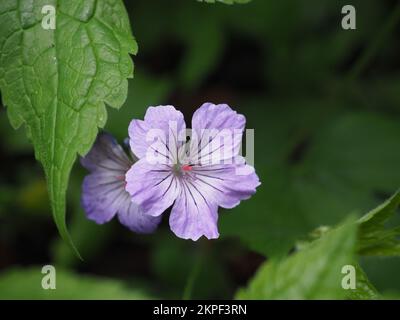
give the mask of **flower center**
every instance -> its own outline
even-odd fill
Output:
[[[176,175],[181,176],[185,175],[187,173],[191,172],[193,168],[191,165],[187,164],[179,164],[179,163],[174,165],[173,169]]]
[[[187,172],[192,170],[192,166],[188,165],[184,165],[180,168],[185,172]]]

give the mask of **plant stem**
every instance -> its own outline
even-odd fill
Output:
[[[200,272],[203,262],[203,252],[199,252],[197,256],[192,269],[187,280],[182,299],[185,300],[190,300],[192,295],[194,284]]]

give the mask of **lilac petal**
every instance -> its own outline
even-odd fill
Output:
[[[172,168],[166,165],[155,165],[149,164],[145,158],[135,163],[127,173],[126,178],[127,184],[126,189],[132,197],[132,201],[141,206],[146,213],[153,216],[157,216],[163,213],[167,208],[171,206],[177,197],[180,191],[180,184],[178,178],[176,177]]]
[[[106,171],[97,171],[85,177],[82,188],[82,193],[81,202],[88,218],[100,224],[110,221],[121,207],[123,206],[126,193],[124,189],[124,181]]]
[[[132,231],[139,233],[151,233],[155,231],[161,220],[161,216],[155,217],[145,214],[141,207],[136,204],[132,202],[129,193],[125,192],[124,204],[118,212],[118,217],[120,222],[127,227]]]
[[[215,202],[220,206],[224,208],[232,208],[238,205],[243,200],[249,199],[252,195],[256,193],[256,189],[260,184],[259,178],[255,172],[254,168],[244,163],[244,159],[241,157],[236,157],[236,164],[228,165],[198,166],[194,166],[192,170],[192,176],[194,177],[196,184],[202,187],[208,198]]]
[[[245,126],[245,117],[233,110],[226,104],[220,104],[216,105],[211,103],[204,103],[194,114],[192,120],[192,129],[196,130],[207,129],[211,129],[210,128],[222,130],[223,129],[238,129],[243,131]]]
[[[158,224],[160,219],[145,216],[139,206],[132,203],[130,195],[125,189],[125,174],[131,166],[132,162],[121,147],[112,136],[106,133],[100,133],[90,152],[81,161],[84,166],[92,173],[85,177],[82,188],[82,193],[81,202],[88,218],[100,224],[110,221],[118,212],[119,221],[133,231],[142,233],[146,233],[154,231]]]
[[[226,104],[215,105],[210,103],[205,103],[194,113],[192,121],[192,128],[195,135],[191,148],[192,162],[199,162],[205,164],[221,164],[223,160],[232,159],[237,156],[239,152],[246,120],[244,116],[234,111]]]
[[[82,192],[81,203],[89,219],[93,220],[100,224],[104,223],[112,219],[120,207],[125,194],[124,185],[125,172],[129,169],[131,162],[121,147],[112,136],[106,133],[100,133],[97,138],[91,150],[81,161],[82,165],[93,173],[85,177],[82,188]]]
[[[183,115],[180,111],[178,111],[172,106],[159,106],[157,107],[149,107],[145,116],[144,121],[138,120],[132,120],[129,126],[130,145],[133,152],[139,159],[145,158],[148,151],[154,151],[151,149],[156,149],[162,157],[176,161],[177,150],[183,142],[178,141],[184,139],[178,135],[183,133],[186,128]],[[149,134],[153,128],[153,133],[157,134],[157,138],[162,142],[162,147],[154,147],[153,145],[154,141],[150,140]],[[159,130],[158,134],[155,130]]]
[[[95,143],[90,151],[85,157],[81,158],[81,164],[87,169],[92,172],[96,170],[102,169],[114,171],[126,171],[131,165],[132,161],[128,157],[122,148],[113,137],[109,134],[103,132],[98,135]]]
[[[203,235],[209,239],[215,239],[219,237],[217,225],[218,218],[217,205],[207,199],[195,185],[186,182],[182,184],[182,190],[172,209],[169,221],[171,229],[178,237],[185,239],[191,239],[196,241]]]

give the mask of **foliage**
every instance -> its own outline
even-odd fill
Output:
[[[400,192],[397,192],[394,196],[375,209],[370,212],[360,219],[359,251],[361,255],[393,256],[399,256],[400,252],[400,242],[398,238],[400,235],[400,226],[388,229],[385,228],[385,223],[396,213],[400,203]]]
[[[39,268],[23,269],[16,268],[0,274],[0,299],[31,299],[35,300],[50,299],[62,300],[69,299],[128,299],[132,300],[147,299],[151,297],[138,290],[131,290],[118,281],[97,277],[77,275],[67,271],[57,269],[56,276],[56,288],[44,290],[41,286],[42,279],[44,275]],[[22,292],[20,288],[25,288]]]
[[[236,296],[240,299],[340,299],[344,298],[353,299],[376,299],[380,296],[357,261],[357,253],[361,255],[375,255],[394,256],[398,255],[398,231],[399,227],[389,230],[384,230],[384,224],[396,211],[400,203],[398,192],[388,200],[356,221],[350,220],[335,228],[321,227],[311,233],[307,240],[300,242],[297,246],[298,252],[280,261],[274,260],[265,262],[250,283],[248,288],[240,290]],[[341,280],[343,276],[339,271],[344,265],[350,265],[355,268],[356,276],[356,289],[344,290],[341,286]]]
[[[220,2],[226,4],[233,4],[235,3],[240,4],[244,4],[249,2],[252,0],[197,0],[201,2],[212,3]]]
[[[2,107],[0,111],[0,156],[2,164],[0,179],[0,268],[4,269],[0,281],[2,297],[47,297],[49,293],[29,291],[32,285],[40,286],[41,274],[37,266],[51,263],[60,268],[61,286],[66,281],[83,292],[94,291],[89,295],[73,290],[55,293],[58,298],[102,298],[151,296],[165,298],[232,298],[240,287],[237,298],[315,298],[364,299],[399,298],[400,288],[399,267],[399,194],[391,196],[400,186],[399,162],[400,110],[397,33],[400,6],[391,2],[353,0],[352,4],[357,8],[357,30],[345,31],[340,28],[341,10],[346,1],[312,0],[252,1],[245,5],[209,5],[192,0],[151,1],[147,0],[125,1],[126,13],[121,1],[97,0],[98,4],[114,3],[121,14],[100,16],[107,25],[112,20],[122,47],[114,51],[114,32],[95,32],[97,41],[86,49],[105,53],[106,60],[113,51],[121,60],[122,68],[102,62],[103,72],[117,77],[110,80],[118,90],[113,93],[101,75],[93,82],[99,89],[89,95],[95,107],[86,106],[66,117],[69,110],[64,103],[80,106],[84,81],[94,78],[88,72],[77,78],[80,60],[71,58],[67,67],[65,55],[81,56],[68,50],[71,37],[78,46],[86,38],[62,30],[69,25],[82,30],[92,27],[99,31],[94,19],[82,24],[82,10],[57,16],[57,31],[39,31],[40,13],[31,14],[43,1],[20,1],[22,10],[15,11],[16,1],[5,0],[0,3],[1,32],[0,85],[2,98],[13,127],[25,123],[37,157],[44,166],[50,185],[50,199],[62,213],[63,201],[55,201],[55,196],[64,199],[69,173],[76,156],[88,150],[100,125],[113,133],[122,144],[127,135],[126,128],[131,118],[141,118],[149,105],[174,104],[190,119],[194,110],[204,101],[227,102],[247,117],[247,128],[255,129],[255,166],[262,183],[256,195],[232,210],[221,210],[219,218],[220,240],[193,243],[173,238],[168,232],[168,212],[155,235],[136,235],[112,222],[108,225],[96,225],[86,219],[79,202],[81,184],[85,173],[79,165],[73,166],[66,202],[71,235],[84,259],[80,261],[58,237],[49,218],[49,200],[45,192],[46,184],[34,159],[31,145],[22,129],[14,132]],[[357,277],[357,290],[341,290],[342,263],[355,265]],[[135,78],[126,85],[126,80],[132,73],[129,53],[137,49],[130,32],[129,19],[140,46],[140,53],[135,59]],[[61,162],[65,158],[63,170],[52,169],[52,154],[46,151],[51,145],[50,137],[54,142],[54,160]],[[71,139],[78,119],[85,122],[79,129],[83,139]],[[53,122],[54,110],[49,101],[57,97],[57,126]],[[37,72],[27,65],[47,47],[36,63]],[[356,221],[347,219],[350,213],[368,213]],[[11,277],[15,288],[3,289],[6,277]],[[62,9],[83,1],[60,1]],[[114,107],[109,110],[107,124],[104,103]],[[55,55],[59,69],[52,73]],[[30,114],[36,110],[41,117],[39,121]],[[100,274],[111,279],[106,286]],[[63,214],[58,214],[58,224],[63,223]],[[55,129],[56,139],[47,133]],[[14,271],[14,265],[28,266]],[[64,179],[51,177],[52,171]],[[86,0],[83,8],[95,2]],[[70,140],[69,148],[61,147]],[[337,249],[346,243],[343,252]],[[26,3],[34,3],[32,10]]]
[[[107,118],[105,103],[117,109],[125,102],[128,84],[126,78],[133,76],[133,65],[129,55],[137,52],[137,46],[131,34],[129,22],[123,3],[119,0],[81,1],[60,1],[56,7],[56,1],[21,1],[5,0],[0,5],[0,24],[6,27],[1,29],[0,36],[1,50],[0,87],[12,127],[17,128],[24,124],[28,136],[33,142],[36,157],[42,164],[46,175],[49,193],[54,219],[62,237],[73,246],[66,227],[65,218],[65,198],[70,172],[77,154],[84,155],[93,143],[99,127],[104,127]],[[46,5],[53,5],[56,9],[56,30],[42,28],[42,7]]]
[[[265,265],[261,267],[257,274],[251,282],[248,289],[242,290],[238,293],[238,298],[243,299],[340,299],[345,296],[345,292],[341,287],[341,266],[352,263],[356,240],[356,233],[357,229],[354,221],[345,221],[343,225],[329,232],[319,239],[312,243],[305,249],[282,261],[268,261]]]

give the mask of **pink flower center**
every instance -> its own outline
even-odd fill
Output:
[[[188,165],[184,165],[181,167],[184,172],[187,172],[192,170],[192,166]]]

